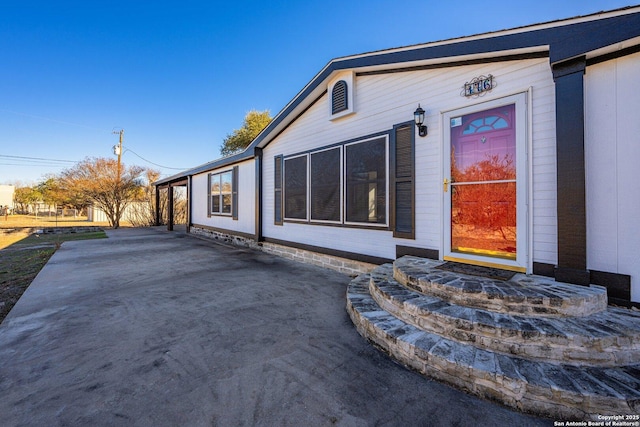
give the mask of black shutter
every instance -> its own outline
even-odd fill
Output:
[[[211,199],[211,178],[212,174],[210,172],[207,176],[207,217],[211,217],[212,206]]]
[[[274,225],[282,225],[283,223],[282,209],[283,201],[282,187],[283,187],[282,177],[283,177],[282,171],[283,167],[283,156],[279,155],[274,157]]]
[[[238,220],[238,186],[239,188],[238,181],[238,173],[239,167],[234,165],[232,173],[232,217],[234,220]]]
[[[332,90],[332,115],[348,109],[348,97],[347,84],[344,80],[339,80],[334,86]]]
[[[394,126],[392,146],[393,192],[392,197],[393,201],[392,210],[392,225],[394,237],[411,239],[415,239],[415,165],[414,126],[412,122]]]

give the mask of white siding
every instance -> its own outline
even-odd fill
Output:
[[[402,245],[442,250],[442,155],[441,113],[447,111],[525,91],[532,86],[533,100],[533,152],[530,156],[534,178],[534,225],[534,260],[547,263],[556,263],[555,152],[555,110],[553,81],[547,58],[518,61],[356,77],[355,114],[332,122],[327,119],[328,97],[324,96],[264,149],[264,236],[273,238],[388,258],[395,258],[395,245]],[[426,122],[429,134],[424,138],[416,137],[416,240],[395,239],[390,231],[286,223],[277,227],[273,222],[273,156],[288,155],[389,130],[396,124],[413,120],[413,113],[419,102],[426,111]],[[498,86],[484,97],[468,99],[461,96],[463,84],[475,76],[493,74]]]
[[[221,215],[208,216],[208,177],[209,173],[217,173],[233,169],[233,166],[229,166],[192,176],[192,223],[195,225],[203,225],[220,229],[250,234],[255,234],[255,163],[253,158],[237,165],[238,166],[238,219],[234,220],[231,216]]]
[[[636,96],[633,90],[640,75],[640,53],[588,67],[585,79],[586,105],[585,147],[587,186],[587,268],[596,270],[631,275],[632,293],[630,300],[640,302],[640,214],[640,182],[636,175],[640,157],[640,122],[637,117],[640,110],[640,97]]]

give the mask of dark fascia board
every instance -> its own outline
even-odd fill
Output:
[[[155,186],[159,186],[173,183],[177,181],[180,181],[187,177],[210,171],[239,163],[245,160],[253,158],[254,156],[253,150],[248,150],[248,149],[239,153],[215,160],[182,172],[155,182],[152,184]]]
[[[583,17],[573,18],[509,30],[410,47],[376,52],[348,57],[338,58],[331,61],[314,77],[253,141],[249,148],[266,146],[270,141],[270,136],[295,116],[294,112],[304,103],[314,99],[319,86],[324,84],[333,73],[343,70],[381,67],[429,61],[451,62],[455,58],[469,57],[486,54],[500,55],[520,50],[548,48],[551,64],[560,62],[627,40],[640,37],[640,5],[607,12],[601,12]],[[608,17],[598,18],[607,13]]]
[[[316,100],[318,94],[324,91],[323,85],[332,74],[339,71],[353,69],[364,69],[368,71],[378,68],[382,69],[391,66],[405,67],[409,65],[428,61],[445,64],[460,58],[482,55],[498,56],[511,54],[517,51],[538,50],[542,48],[548,50],[551,65],[640,36],[640,6],[631,6],[624,8],[595,14],[512,29],[444,41],[368,53],[335,59],[329,62],[278,114],[244,151],[232,156],[216,160],[157,182],[155,185],[165,184],[192,175],[232,164],[253,157],[256,148],[264,148],[279,131],[285,127],[310,103]]]

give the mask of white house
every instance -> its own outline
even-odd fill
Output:
[[[625,304],[640,303],[640,181],[632,177],[640,156],[640,97],[633,92],[640,74],[640,6],[472,36],[333,59],[293,98],[245,151],[183,172],[155,183],[157,190],[186,184],[189,196],[189,229],[193,232],[206,232],[376,264],[387,262],[405,254],[488,266],[553,277],[562,282],[603,285],[608,288],[609,300]],[[413,119],[424,111],[423,129]]]
[[[11,185],[0,185],[0,206],[8,206],[12,208],[14,204],[13,197],[14,199],[15,186]]]

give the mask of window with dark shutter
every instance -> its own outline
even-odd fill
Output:
[[[283,225],[283,214],[282,210],[283,202],[283,194],[282,190],[283,186],[283,176],[282,172],[283,166],[283,156],[279,155],[274,157],[274,225]]]
[[[348,98],[347,83],[343,80],[339,80],[334,86],[332,90],[332,114],[336,114],[340,112],[344,111],[348,109]]]
[[[414,183],[415,179],[414,164],[414,127],[413,123],[405,124],[394,126],[392,142],[392,161],[393,173],[392,200],[393,204],[392,209],[392,225],[394,237],[411,239],[415,239],[415,217],[414,213],[415,205],[415,192]]]

